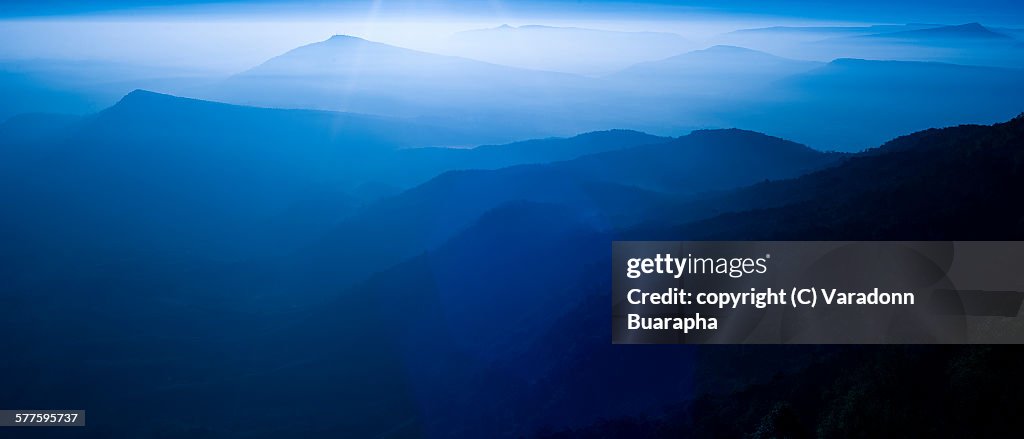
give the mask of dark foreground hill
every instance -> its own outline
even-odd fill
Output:
[[[65,407],[89,407],[91,435],[144,437],[528,437],[544,434],[589,437],[722,437],[885,436],[890,433],[970,436],[969,426],[984,426],[983,435],[1002,436],[1014,426],[1022,389],[1012,374],[1023,365],[1015,351],[992,348],[792,348],[625,346],[609,344],[610,242],[619,239],[975,239],[1022,239],[1020,207],[1024,118],[993,126],[966,126],[921,132],[850,158],[803,151],[799,145],[742,131],[705,132],[671,142],[598,154],[547,165],[449,173],[365,210],[363,219],[322,240],[321,253],[277,253],[270,262],[193,269],[170,265],[126,272],[92,268],[93,276],[74,283],[45,283],[6,293],[1,322],[22,335],[4,340],[0,374],[23,377],[0,391],[13,406],[33,407],[56,399]],[[771,158],[757,156],[750,139],[762,139],[780,157],[807,158],[819,168],[793,167],[791,176],[779,175]],[[300,282],[263,275],[287,265],[320,264]],[[752,187],[736,188],[715,177],[745,163],[763,173],[733,177]],[[593,179],[615,177],[588,163],[606,156],[622,164],[618,184]],[[708,178],[704,193],[693,192],[671,168]],[[401,253],[399,260],[364,266],[369,251]],[[570,184],[574,180],[600,183],[589,194]],[[311,284],[330,294],[327,300],[310,301]],[[609,221],[607,212],[631,212],[630,221]],[[700,136],[748,140],[701,144]],[[546,169],[559,180],[534,180]],[[408,237],[433,236],[429,246]],[[610,203],[593,205],[594,193]],[[244,306],[263,296],[261,307]]]
[[[1022,124],[1020,119],[992,127],[966,126],[917,133],[798,179],[761,184],[725,194],[739,194],[776,185],[797,189],[792,200],[774,199],[785,207],[850,203],[860,217],[872,216],[900,235],[864,236],[857,226],[842,229],[834,216],[821,219],[822,228],[808,228],[801,222],[772,221],[729,227],[728,216],[676,228],[673,216],[647,218],[667,226],[608,230],[576,207],[549,203],[504,202],[449,240],[349,288],[334,301],[302,315],[293,325],[268,332],[261,342],[277,348],[259,349],[251,341],[246,353],[261,377],[303,384],[273,391],[286,399],[313,394],[301,404],[313,412],[324,404],[343,406],[353,415],[321,431],[295,419],[286,427],[312,435],[349,432],[437,437],[516,437],[542,434],[589,437],[671,437],[683,431],[702,437],[789,432],[796,435],[853,430],[876,436],[888,431],[939,431],[927,425],[929,413],[965,417],[954,429],[985,423],[988,433],[1006,432],[1012,420],[1003,403],[1015,404],[1021,389],[1004,381],[1022,360],[1011,351],[988,348],[790,348],[614,346],[607,341],[608,249],[613,239],[697,239],[703,231],[716,239],[855,239],[860,238],[969,239],[988,226],[1003,239],[1022,239],[1021,230],[999,226],[1020,221],[1024,214],[1000,205],[1019,194]],[[953,223],[918,211],[945,211],[965,204],[973,207],[968,220]],[[919,404],[914,396],[924,393],[936,400],[971,400],[971,405]],[[903,392],[883,411],[874,403],[893,386]],[[930,196],[956,185],[972,189],[969,196]],[[352,397],[371,402],[380,410],[341,405]],[[892,412],[910,413],[922,424],[909,426]],[[267,390],[237,384],[249,398]],[[878,205],[869,200],[890,192],[892,199]],[[241,366],[225,358],[222,374]],[[734,216],[759,216],[770,210],[758,210]],[[861,421],[865,416],[879,419],[879,426]],[[187,411],[185,399],[169,406]],[[936,180],[944,173],[955,174],[955,180]],[[313,344],[287,342],[305,337]]]
[[[1014,202],[1024,184],[1024,116],[992,126],[964,126],[929,130],[902,137],[846,160],[842,166],[809,174],[792,181],[768,183],[724,196],[724,200],[756,206],[758,210],[728,214],[679,227],[670,232],[695,239],[802,239],[806,236],[838,240],[1003,240],[1024,237],[1024,206]],[[724,202],[720,200],[707,200],[711,204]]]
[[[0,199],[10,209],[0,222],[8,253],[19,253],[17,266],[30,259],[60,267],[65,260],[87,259],[94,262],[153,256],[229,260],[246,259],[313,240],[362,205],[452,169],[486,168],[569,159],[582,155],[669,140],[632,131],[596,132],[570,139],[556,139],[467,149],[413,148],[460,143],[465,133],[399,119],[356,114],[302,110],[283,110],[236,106],[135,90],[111,108],[90,116],[23,115],[0,124]]]
[[[662,410],[635,416],[608,418],[587,427],[559,429],[541,435],[551,438],[678,437],[868,437],[920,435],[950,437],[977,436],[994,437],[1015,435],[1021,427],[1012,408],[1024,404],[1024,389],[1009,378],[1024,364],[1024,353],[1013,347],[985,346],[944,347],[892,346],[832,348],[822,355],[809,346],[792,351],[760,350],[755,360],[748,355],[754,349],[738,347],[702,348],[696,375],[701,388],[696,398],[665,405]],[[926,131],[899,138],[837,166],[785,182],[769,183],[737,192],[747,198],[772,197],[777,207],[728,214],[674,228],[626,232],[628,239],[875,240],[1024,240],[1024,210],[1015,202],[1024,187],[1024,116],[1011,121],[993,126],[964,126]],[[798,358],[814,353],[813,360],[782,369],[760,381],[749,378],[764,372],[763,362],[784,361],[780,356]],[[576,321],[594,320],[594,316],[578,315]],[[727,375],[746,381],[739,387]],[[780,189],[797,189],[796,195]]]
[[[494,170],[468,170],[447,172],[423,184],[369,206],[342,222],[319,242],[292,260],[301,278],[321,278],[309,273],[326,271],[341,277],[356,277],[394,264],[439,245],[470,225],[488,211],[508,203],[525,202],[551,204],[567,208],[597,229],[612,229],[645,221],[650,210],[672,200],[689,199],[707,191],[732,189],[764,180],[789,178],[831,165],[841,159],[841,155],[816,151],[802,145],[757,133],[740,130],[701,130],[671,141],[602,152],[556,163],[516,166]]]
[[[363,179],[360,174],[400,147],[450,143],[459,133],[400,120],[352,114],[261,109],[206,102],[141,91],[125,96],[117,105],[68,125],[63,119],[14,118],[5,125],[0,152],[4,165],[2,199],[11,209],[0,222],[9,247],[23,250],[22,258],[59,261],[65,256],[99,258],[151,253],[180,255],[194,252],[212,259],[236,259],[251,250],[284,244],[280,229],[310,227],[337,220],[356,204],[352,189]],[[296,218],[298,211],[320,218]]]

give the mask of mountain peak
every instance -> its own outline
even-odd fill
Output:
[[[731,53],[763,53],[756,50],[751,49],[737,46],[727,45],[715,45],[702,50],[704,52]]]
[[[708,57],[706,56],[742,59],[783,60],[784,59],[773,54],[753,49],[738,46],[726,45],[716,45],[704,49],[683,53],[673,58]]]
[[[215,102],[177,96],[141,89],[136,89],[122,97],[117,103],[103,111],[103,113],[108,113],[149,111],[155,108],[180,108],[181,105],[187,105],[191,108],[199,108],[196,106],[211,106],[234,107],[233,105]]]
[[[951,28],[957,28],[962,30],[977,31],[988,31],[988,29],[981,24],[977,22],[971,22],[973,23],[962,24],[964,25],[948,26]]]
[[[761,132],[737,128],[708,128],[693,130],[690,134],[680,137],[684,138],[727,140],[732,140],[752,142],[775,142],[779,144],[794,145],[798,145],[803,148],[810,149],[810,147],[794,142],[774,136],[769,135]]]
[[[819,155],[823,153],[803,144],[755,131],[736,128],[722,128],[720,129],[699,129],[677,139],[681,142],[696,142],[700,144],[713,145],[716,151],[740,154],[780,154]]]
[[[967,23],[967,24],[948,26],[932,29],[936,31],[943,31],[947,33],[958,33],[968,35],[975,35],[998,36],[1002,37],[1003,35],[997,33],[977,22]]]
[[[866,64],[872,62],[865,59],[859,58],[855,58],[845,57],[843,58],[837,58],[832,60],[827,64],[834,65],[853,65]],[[881,60],[877,62],[882,62]]]
[[[330,37],[326,42],[339,43],[364,43],[369,41],[362,38],[348,35],[341,34],[337,34]]]
[[[142,89],[135,89],[121,98],[115,106],[127,105],[142,102],[151,102],[155,100],[177,99],[181,99],[174,96]]]
[[[942,26],[930,28],[881,34],[874,35],[882,37],[911,38],[956,38],[979,39],[1006,39],[1010,37],[994,31],[977,22],[966,23],[966,24]]]

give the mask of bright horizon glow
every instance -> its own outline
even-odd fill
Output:
[[[700,45],[718,35],[735,30],[778,25],[804,26],[861,25],[869,23],[745,17],[700,16],[658,20],[569,19],[507,16],[494,18],[446,17],[419,19],[381,17],[379,11],[333,20],[328,18],[271,20],[267,17],[181,16],[135,16],[111,15],[10,19],[0,21],[0,60],[27,59],[96,60],[209,73],[230,74],[246,70],[296,47],[325,40],[335,35],[349,35],[377,42],[428,52],[443,53],[443,43],[457,32],[509,25],[513,26],[538,25],[632,32],[662,32],[678,34]]]
[[[300,2],[296,4],[252,0],[217,3],[153,1],[112,1],[105,7],[86,8],[73,2],[49,7],[15,1],[0,11],[0,34],[0,60],[27,59],[94,60],[176,69],[206,74],[227,75],[244,71],[298,46],[322,41],[334,35],[348,35],[416,50],[443,53],[445,41],[455,32],[503,26],[539,25],[639,32],[666,32],[681,35],[700,47],[711,46],[715,36],[735,30],[772,26],[824,26],[904,23],[890,20],[857,21],[801,16],[799,8],[787,7],[771,13],[755,5],[725,9],[702,1],[688,6],[652,1],[631,3],[615,2],[591,2],[584,4],[559,1],[508,2],[495,0],[467,5],[443,1],[418,1]],[[970,17],[943,24],[959,24]]]

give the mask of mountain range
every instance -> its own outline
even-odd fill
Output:
[[[825,150],[855,151],[916,130],[959,122],[990,123],[1013,116],[1020,98],[1022,45],[1010,28],[994,28],[973,23],[951,26],[923,24],[846,27],[781,27],[732,32],[711,41],[728,43],[694,51],[672,34],[618,32],[537,26],[503,27],[474,31],[457,38],[479,49],[481,60],[418,51],[342,35],[292,50],[223,80],[186,72],[162,72],[126,66],[9,61],[3,64],[12,91],[0,118],[23,112],[87,113],[113,102],[133,84],[206,100],[276,108],[314,109],[376,115],[461,133],[458,139],[441,147],[501,144],[532,138],[563,137],[614,127],[674,137],[696,129],[741,126],[788,138]],[[541,61],[540,53],[552,52],[552,59],[590,59],[611,63],[596,76],[537,70],[482,55],[511,56],[515,51],[483,50],[492,35],[494,48],[542,38],[524,57]],[[395,189],[383,185],[370,191],[389,194]],[[908,71],[926,77],[923,81],[907,80]],[[555,56],[562,51],[578,51],[573,57]],[[590,57],[578,44],[599,52]],[[845,122],[865,114],[855,125]],[[968,106],[984,110],[968,113]]]
[[[256,249],[297,245],[324,232],[325,228],[377,198],[422,182],[445,170],[479,166],[484,168],[567,159],[586,154],[666,140],[641,133],[622,131],[595,133],[571,139],[555,139],[475,149],[412,148],[461,142],[465,133],[394,118],[307,110],[281,110],[234,106],[136,90],[109,109],[88,117],[28,116],[14,118],[0,125],[0,159],[5,203],[20,207],[2,220],[9,247],[23,249],[25,259],[41,258],[58,248],[69,257],[88,252],[176,255],[198,254],[214,260],[244,258]],[[53,221],[59,211],[77,216],[76,224]],[[59,269],[62,258],[51,258],[52,268]],[[115,231],[122,239],[108,236]]]
[[[869,37],[880,38],[893,38],[907,40],[915,40],[925,42],[929,42],[939,40],[1012,40],[1011,37],[994,31],[976,22],[967,24],[948,26],[942,26],[930,28],[881,33],[868,35]]]
[[[774,377],[814,368],[823,353],[813,349],[759,353],[756,363],[765,370],[748,374],[742,365],[752,362],[743,349],[633,349],[625,356],[607,341],[608,302],[611,241],[648,239],[1021,239],[1024,212],[1007,201],[1019,198],[1024,117],[991,126],[971,125],[921,131],[855,154],[825,153],[784,139],[739,129],[701,130],[673,139],[620,130],[470,149],[414,148],[443,144],[463,133],[403,119],[319,111],[249,108],[138,91],[101,113],[81,118],[29,116],[8,120],[0,129],[4,155],[13,163],[3,175],[2,263],[1,329],[22,334],[0,341],[8,359],[0,364],[0,373],[29,377],[2,389],[3,399],[19,406],[37,406],[43,394],[90,409],[91,427],[118,436],[138,436],[155,427],[172,436],[358,435],[516,437],[587,429],[608,419],[640,419],[681,405],[696,407],[774,383]],[[940,86],[913,80],[920,69],[949,69],[960,78],[985,79],[990,69],[943,65],[841,61],[822,69],[869,69],[836,89],[861,94],[904,74],[908,94]],[[775,408],[766,401],[728,429],[748,433]],[[183,420],[226,406],[240,408],[197,428]],[[360,187],[370,183],[391,185],[393,194],[359,199]],[[791,401],[802,420],[834,406]],[[819,370],[815,383],[828,383],[840,372]],[[875,82],[870,71],[893,68]],[[591,408],[591,400],[616,402]],[[117,412],[131,421],[112,422]]]
[[[503,25],[499,27],[458,32],[448,39],[442,50],[446,53],[499,64],[531,69],[561,72],[592,76],[606,75],[638,63],[667,58],[695,48],[694,43],[677,34],[662,32],[628,32],[569,27],[557,27],[537,25],[510,26]]]
[[[685,53],[661,60],[637,64],[610,76],[612,80],[621,81],[626,86],[640,93],[660,93],[683,92],[694,94],[733,95],[759,91],[773,82],[797,74],[806,72],[822,65],[816,62],[787,59],[762,52],[735,46],[714,46],[709,48]]]
[[[190,88],[201,86],[211,79],[206,73],[189,69],[180,69],[130,64],[99,60],[19,59],[0,60],[0,93],[5,97],[0,103],[0,122],[12,116],[29,113],[89,114],[113,105],[123,96],[133,90],[141,88],[179,94]]]
[[[1011,350],[912,346],[895,346],[868,349],[803,346],[780,351],[780,347],[703,352],[704,369],[695,371],[695,382],[709,383],[686,402],[666,403],[661,410],[597,420],[589,425],[563,427],[539,436],[549,438],[634,437],[672,437],[682,434],[693,437],[750,436],[757,437],[800,437],[814,434],[875,436],[903,430],[911,423],[915,432],[931,429],[937,436],[980,431],[997,436],[1014,431],[1015,423],[985,422],[991,416],[1007,416],[1005,402],[1020,399],[1020,387],[990,379],[995,374],[1007,374],[1023,360]],[[734,211],[676,225],[634,229],[618,235],[614,239],[650,239],[737,240],[1004,240],[1024,237],[1024,210],[1005,201],[1016,197],[1024,180],[1021,141],[1024,131],[1023,114],[1010,121],[990,126],[969,125],[928,130],[901,137],[852,157],[837,166],[789,180],[759,184],[710,200],[678,206],[676,213],[722,208]],[[595,310],[581,307],[568,326],[607,320],[607,315],[594,316]],[[876,404],[885,394],[912,400],[887,400],[908,410],[896,416]],[[938,402],[976,397],[970,408]],[[957,419],[939,426],[930,426],[928,421],[938,415]],[[782,364],[774,376],[764,376],[765,364]],[[910,370],[929,370],[927,374],[912,374]],[[922,402],[921,392],[931,395]]]
[[[668,200],[692,197],[705,192],[726,189],[769,179],[788,178],[835,163],[842,155],[821,153],[801,145],[751,132],[736,130],[715,130],[697,132],[674,140],[585,155],[575,159],[547,164],[522,165],[494,170],[449,171],[393,197],[383,199],[342,222],[319,242],[303,253],[297,264],[279,264],[287,277],[314,278],[326,270],[350,278],[393,264],[443,243],[490,210],[512,202],[550,204],[571,209],[576,217],[597,229],[623,227],[643,220],[651,207]]]
[[[770,90],[763,93],[763,100],[730,109],[733,123],[789,138],[825,149],[856,150],[862,145],[878,144],[890,138],[933,127],[961,123],[989,123],[994,120],[1006,120],[1018,114],[1021,108],[1015,103],[1024,97],[1024,70],[928,62],[880,61],[853,59],[838,59],[818,68],[777,81]]]
[[[737,31],[720,36],[714,41],[724,44],[738,45],[786,56],[828,61],[840,58],[855,58],[877,60],[925,61],[999,67],[1024,68],[1024,63],[1020,62],[1022,48],[1018,33],[1011,28],[992,28],[976,22],[956,25],[919,24],[897,26],[885,25],[854,27],[778,27]]]
[[[609,295],[607,250],[600,250],[613,240],[716,239],[991,239],[1021,236],[1024,212],[1006,208],[1004,201],[1015,194],[1024,176],[1019,160],[1024,118],[993,126],[966,126],[926,131],[898,139],[807,175],[718,193],[719,207],[735,212],[707,209],[707,202],[697,201],[645,217],[651,224],[619,228],[595,227],[580,210],[549,203],[510,202],[494,210],[444,244],[351,288],[335,305],[325,306],[323,319],[356,309],[345,327],[398,317],[404,326],[390,326],[394,349],[403,353],[402,362],[421,366],[405,372],[423,417],[405,428],[435,435],[524,435],[556,425],[593,436],[610,429],[603,423],[610,413],[581,409],[587,400],[613,398],[622,404],[606,410],[620,413],[623,425],[637,432],[630,419],[662,419],[652,414],[686,405],[695,395],[693,350],[637,350],[621,362],[604,335],[609,312],[592,304],[606,302]],[[785,351],[763,351],[756,356],[758,365],[776,364],[785,376],[815,366],[820,350],[810,347]],[[747,373],[745,367],[736,365],[719,370],[705,370],[700,380],[725,381],[747,376],[736,392],[752,391],[773,383],[771,372]],[[746,349],[699,350],[703,362],[729,365],[729,358],[746,358]],[[727,426],[732,431],[756,431],[760,418],[772,415],[771,403],[744,417],[746,423]],[[705,398],[728,399],[734,388],[707,386]],[[814,378],[816,383],[842,379],[834,369]],[[758,207],[725,204],[730,199],[762,200]],[[800,406],[811,413],[808,423],[831,405]],[[621,386],[593,386],[595,382],[613,383],[624,374],[633,378]],[[480,414],[488,420],[464,421],[466,411]],[[984,391],[1005,396],[1005,388],[986,386]],[[496,401],[480,396],[497,393],[504,395]],[[359,291],[378,291],[384,295],[362,296]],[[540,403],[546,410],[530,417]],[[515,430],[493,431],[494,424]],[[591,422],[600,430],[584,429]]]
[[[573,116],[563,108],[578,108],[592,100],[589,93],[596,89],[589,79],[574,75],[509,67],[458,57],[440,55],[401,48],[349,36],[337,35],[327,40],[295,49],[209,88],[197,91],[201,97],[241,104],[286,108],[310,108],[417,118],[427,123],[452,126],[474,125],[486,136],[466,137],[467,144],[518,140],[531,136],[571,133],[594,119],[582,112]],[[509,120],[519,121],[513,128],[507,124]]]
[[[0,103],[0,327],[1,374],[0,399],[9,407],[75,407],[89,410],[88,435],[99,437],[757,437],[1014,436],[1015,410],[1024,392],[1015,376],[1024,359],[1012,350],[980,347],[723,347],[611,345],[608,334],[612,242],[633,240],[1024,240],[1024,114],[1024,80],[1017,33],[973,23],[758,29],[731,33],[697,46],[675,34],[619,32],[537,26],[506,26],[457,34],[444,54],[418,51],[342,35],[291,50],[230,78],[164,76],[99,67],[2,68],[0,88],[13,98]],[[176,95],[135,89],[135,83],[177,89]],[[1001,332],[1006,320],[971,321]]]

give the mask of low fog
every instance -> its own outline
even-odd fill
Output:
[[[583,12],[555,3],[533,3],[533,9],[492,2],[489,7],[419,8],[414,15],[381,1],[365,7],[347,6],[300,14],[273,3],[167,6],[31,16],[10,16],[0,22],[0,88],[8,98],[0,107],[0,120],[24,113],[90,114],[105,109],[135,89],[248,106],[325,110],[399,118],[466,133],[462,140],[446,146],[469,146],[618,128],[675,136],[700,128],[742,127],[788,138],[819,149],[858,150],[914,130],[954,123],[988,123],[1014,116],[1024,95],[1024,30],[1006,22],[939,22],[937,15],[912,21],[833,21],[824,16],[767,15],[693,7],[638,5],[627,13],[607,5]]]

